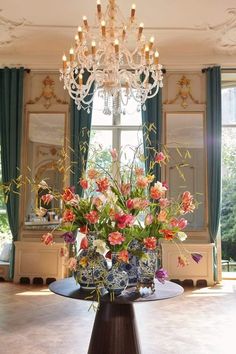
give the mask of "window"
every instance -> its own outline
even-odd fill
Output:
[[[236,80],[234,82],[222,89],[222,200],[221,223],[222,247],[222,255],[223,259],[231,259],[236,260]]]
[[[96,93],[93,101],[92,124],[90,138],[89,161],[94,159],[95,156],[97,166],[107,171],[111,168],[110,163],[111,160],[110,155],[110,149],[115,148],[120,154],[120,158],[123,165],[132,163],[135,148],[139,146],[141,150],[142,148],[143,139],[141,111],[137,113],[137,104],[135,100],[131,100],[123,112],[119,115],[105,115],[103,112],[103,98]],[[96,156],[96,149],[100,149],[101,153]],[[115,172],[116,171],[112,171],[114,176]]]

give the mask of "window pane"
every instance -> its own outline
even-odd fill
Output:
[[[236,124],[236,87],[232,87],[234,88],[227,88],[222,90],[222,120],[223,124]]]
[[[135,153],[137,157],[141,155],[143,155],[143,137],[142,130],[136,130],[134,131],[122,131],[121,134],[121,161],[122,165],[126,165],[126,166],[131,164],[134,158]],[[139,162],[139,166],[144,168],[144,163]]]
[[[99,95],[97,91],[94,95],[93,105],[92,118],[92,125],[112,125],[112,115],[106,115],[103,113],[104,105],[104,100],[103,98],[99,96]]]
[[[110,130],[91,130],[90,141],[89,155],[88,158],[89,163],[88,168],[93,167],[97,168],[98,169],[102,169],[102,168],[108,171],[112,170],[111,169],[111,159],[110,150],[112,147],[112,131]]]

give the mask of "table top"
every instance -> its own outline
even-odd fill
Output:
[[[111,300],[116,303],[133,303],[151,301],[162,300],[175,297],[182,294],[184,290],[181,286],[172,282],[167,281],[163,284],[156,280],[155,281],[155,292],[151,295],[145,297],[141,297],[137,291],[135,287],[129,287],[124,290],[120,295]],[[91,301],[97,301],[97,295],[96,291],[87,289],[81,289],[73,277],[60,280],[54,282],[49,285],[49,289],[56,294],[59,295],[70,298]],[[100,301],[110,302],[111,298],[109,293],[104,289],[100,289],[100,295],[101,293]]]

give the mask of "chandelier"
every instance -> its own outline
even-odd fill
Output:
[[[60,79],[64,81],[64,88],[68,90],[69,94],[77,106],[78,110],[85,109],[89,114],[92,104],[94,92],[98,91],[99,97],[102,97],[104,102],[103,113],[108,115],[113,113],[116,114],[125,113],[125,109],[130,99],[134,99],[137,103],[137,111],[141,109],[146,110],[145,100],[154,97],[163,85],[162,66],[159,62],[159,54],[155,46],[155,42],[154,37],[150,37],[147,41],[143,33],[144,27],[143,23],[137,24],[135,3],[132,5],[129,18],[125,19],[117,5],[115,0],[110,0],[105,10],[102,9],[101,1],[97,0],[96,22],[94,26],[91,27],[86,16],[83,17],[83,25],[78,27],[78,32],[75,36],[75,41],[69,52],[69,61],[64,54],[62,60],[63,66],[60,72]]]

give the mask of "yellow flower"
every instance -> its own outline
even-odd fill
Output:
[[[153,175],[147,175],[148,182],[150,183],[154,180],[155,176]]]
[[[84,269],[88,264],[88,258],[86,257],[82,257],[80,261],[79,260],[79,265],[83,267]]]

